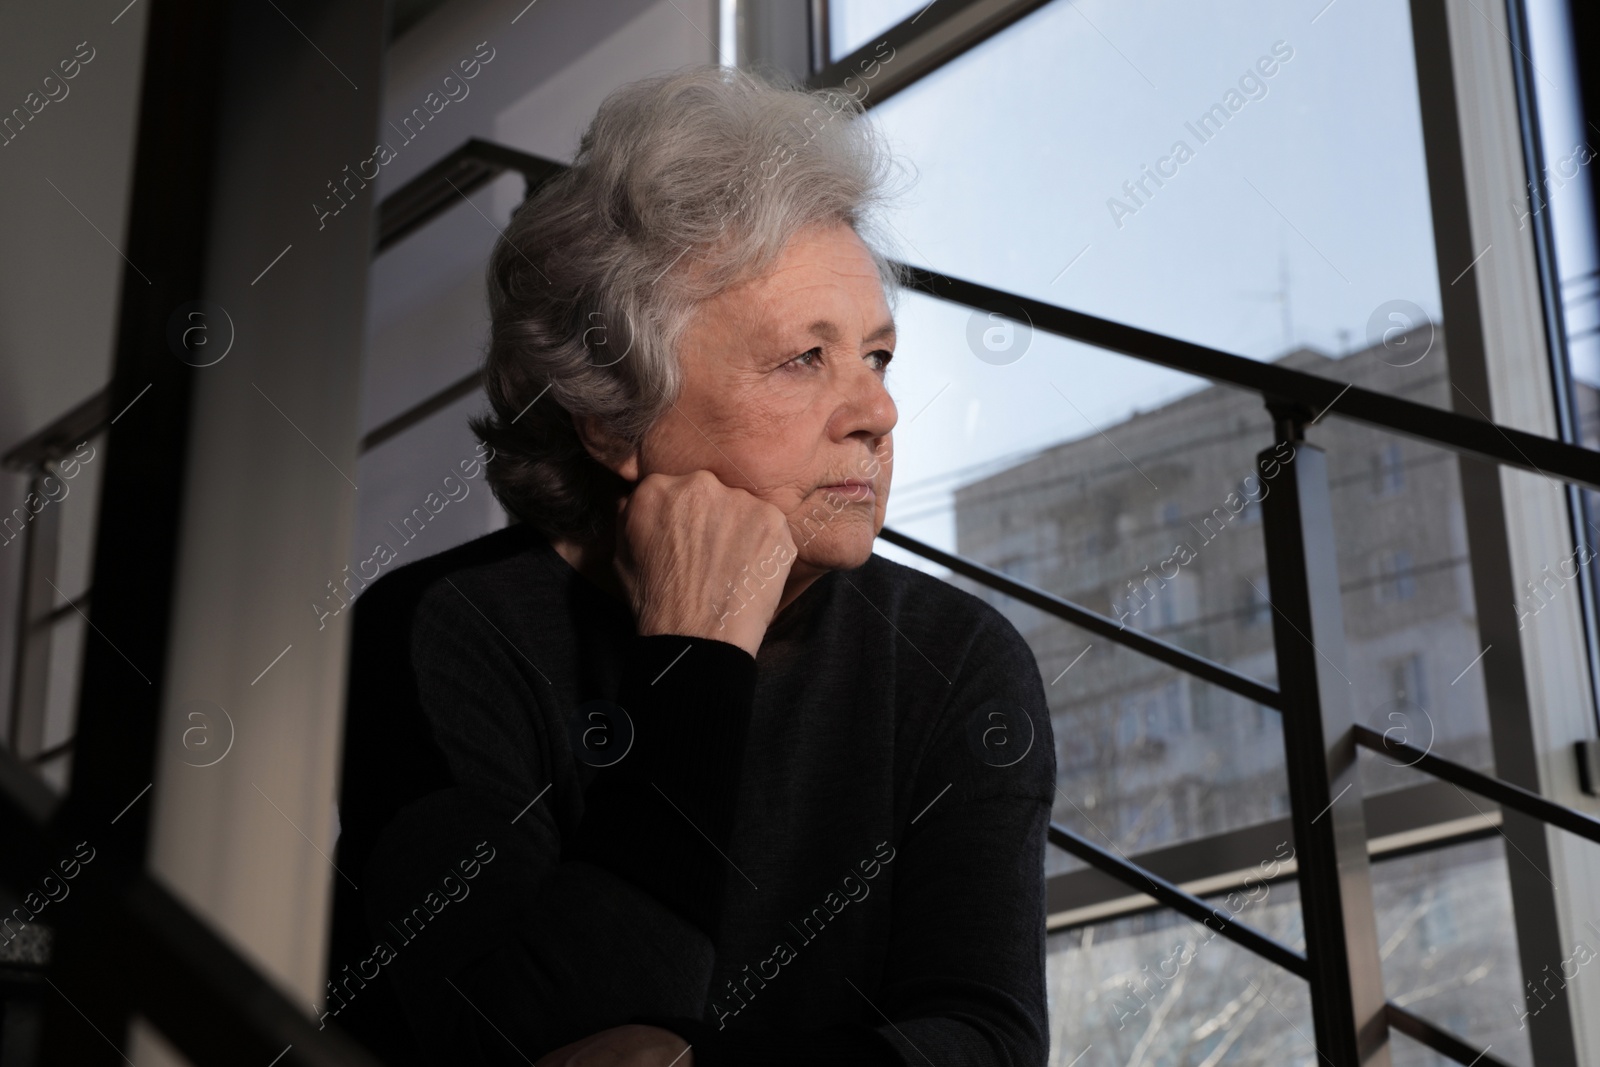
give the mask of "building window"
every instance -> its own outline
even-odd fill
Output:
[[[1274,722],[1277,712],[1259,703],[1251,702],[1254,719],[1254,732],[1258,733],[1267,729],[1270,723]]]
[[[1164,590],[1155,596],[1151,604],[1154,610],[1153,621],[1156,626],[1162,629],[1169,629],[1177,624],[1177,596],[1172,590]]]
[[[1428,707],[1428,695],[1422,655],[1414,653],[1407,656],[1389,661],[1386,665],[1388,670],[1390,689],[1397,698],[1407,700],[1423,707]]]
[[[1372,456],[1372,482],[1373,494],[1380,497],[1397,495],[1404,487],[1404,466],[1400,445],[1396,443],[1389,443]]]
[[[1198,617],[1198,586],[1190,574],[1180,573],[1167,580],[1149,569],[1125,581],[1120,588],[1112,587],[1110,598],[1113,619],[1146,632],[1169,629],[1185,624]]]
[[[1412,599],[1416,592],[1416,581],[1409,552],[1399,548],[1379,558],[1379,579],[1376,585],[1377,598],[1380,603],[1393,603]]]
[[[1120,746],[1130,746],[1138,739],[1140,727],[1139,717],[1134,709],[1125,708],[1118,717],[1118,742]]]
[[[1118,741],[1120,746],[1127,747],[1138,743],[1147,744],[1163,742],[1167,739],[1188,732],[1189,724],[1182,682],[1175,680],[1156,688],[1139,691],[1121,698],[1118,719]]]
[[[1453,947],[1460,943],[1460,935],[1455,923],[1450,900],[1430,900],[1420,919],[1420,936],[1423,950],[1430,953],[1440,949]],[[1458,1028],[1456,1032],[1463,1032],[1467,1029],[1466,1020],[1455,1023]]]
[[[924,247],[919,264],[1001,289],[1018,276],[1030,279],[1034,299],[1058,298],[1062,304],[1143,329],[1267,361],[1289,357],[1289,364],[1337,379],[1330,401],[1347,381],[1452,406],[1442,344],[1436,344],[1421,367],[1398,367],[1387,344],[1364,334],[1361,316],[1328,312],[1309,325],[1299,293],[1309,284],[1303,268],[1289,273],[1289,257],[1270,230],[1289,217],[1302,226],[1294,206],[1279,198],[1298,188],[1307,192],[1336,174],[1353,195],[1335,204],[1309,197],[1306,202],[1329,210],[1315,223],[1331,236],[1337,230],[1348,258],[1372,257],[1371,279],[1395,271],[1412,294],[1444,291],[1464,264],[1456,264],[1448,276],[1438,277],[1420,132],[1417,85],[1405,4],[1381,9],[1394,23],[1362,38],[1359,49],[1319,49],[1318,64],[1342,64],[1349,75],[1375,69],[1383,83],[1366,83],[1361,99],[1341,98],[1343,113],[1358,102],[1368,105],[1358,121],[1336,124],[1360,132],[1346,142],[1317,137],[1303,146],[1323,156],[1314,160],[1303,153],[1262,157],[1283,168],[1271,185],[1252,172],[1250,189],[1228,174],[1242,200],[1258,212],[1262,227],[1230,221],[1216,247],[1262,268],[1257,279],[1243,284],[1270,291],[1285,312],[1281,334],[1257,304],[1265,293],[1246,293],[1227,271],[1173,272],[1172,284],[1186,290],[1184,306],[1168,301],[1148,302],[1132,296],[1151,256],[1181,257],[1195,218],[1205,218],[1177,200],[1169,163],[1153,162],[1148,172],[1163,176],[1145,181],[1132,170],[1141,155],[1166,142],[1167,119],[1158,109],[1127,144],[1096,141],[1128,173],[1102,174],[1098,168],[1085,168],[1079,180],[1096,190],[1079,217],[1037,211],[1027,167],[983,169],[969,137],[930,138],[925,134],[996,78],[1048,53],[1072,55],[1073,63],[1026,68],[1040,76],[1052,95],[1114,105],[1124,84],[1145,84],[1105,40],[1119,40],[1116,25],[1095,15],[1099,30],[1087,24],[1073,4],[1043,4],[985,43],[890,98],[873,116],[905,143],[928,146],[917,165],[939,180],[940,192],[895,222],[906,238]],[[1116,622],[1224,659],[1234,669],[1265,678],[1273,674],[1272,634],[1278,615],[1271,598],[1285,590],[1269,590],[1259,540],[1268,490],[1289,491],[1249,464],[1248,457],[1272,439],[1259,397],[1238,389],[1214,388],[1195,394],[1177,387],[1153,403],[1143,372],[1100,375],[1093,409],[1063,380],[1038,390],[1049,403],[1038,420],[1038,451],[1025,450],[1009,435],[969,435],[967,439],[995,456],[958,453],[962,464],[1015,455],[1028,469],[994,471],[993,489],[1016,510],[1016,528],[1038,525],[1045,514],[1064,544],[1083,556],[1064,560],[1054,583],[1063,589],[1104,591],[1106,610]],[[1193,734],[1166,743],[1178,730],[1162,715],[1163,701],[1146,665],[1119,649],[1115,658],[1102,661],[1094,649],[1095,692],[1080,691],[1082,664],[1051,690],[1052,714],[1061,732],[1097,739],[1099,749],[1093,777],[1102,804],[1090,813],[1098,827],[1129,849],[1156,847],[1235,830],[1290,813],[1291,804],[1282,786],[1281,712],[1220,692],[1208,692],[1191,712],[1185,697],[1184,720],[1193,715]],[[1418,451],[1400,435],[1341,420],[1343,399],[1317,423],[1329,437],[1328,462],[1341,476],[1334,481],[1331,526],[1340,554],[1353,554],[1354,574],[1339,560],[1349,586],[1344,602],[1348,664],[1355,709],[1384,729],[1392,723],[1374,710],[1400,692],[1420,705],[1430,701],[1425,674],[1436,665],[1447,684],[1474,654],[1409,656],[1411,649],[1451,648],[1469,643],[1474,622],[1431,602],[1424,613],[1412,544],[1430,570],[1460,550],[1415,539],[1449,534],[1461,514],[1458,494],[1430,495],[1431,484],[1410,485],[1404,467]],[[1253,1045],[1243,1057],[1275,1062],[1286,1057],[1272,1050],[1279,1036],[1303,1050],[1303,1042],[1273,1010],[1263,1010],[1235,1049],[1193,1045],[1190,1028],[1155,1027],[1144,1042],[1146,1059],[1231,1061]],[[1145,47],[1160,38],[1179,48],[1188,40],[1218,40],[1246,55],[1256,46],[1258,19],[1239,19],[1237,40],[1227,40],[1231,21],[1173,4],[1162,19],[1140,24],[1133,14],[1112,4],[1103,11],[1107,19],[1123,18],[1143,36]],[[1104,1005],[1071,992],[1103,980],[1106,955],[1098,955],[1078,973],[1053,972],[1052,1011],[1060,1013],[1058,1032],[1075,1034],[1100,1023]],[[1082,134],[1076,128],[1055,123],[1055,113],[1043,108],[1032,113],[1021,96],[1018,108],[986,117],[981,129],[992,135],[997,123],[1012,130],[1011,143],[1033,144],[1050,153]],[[1449,693],[1459,720],[1452,735],[1488,750],[1485,714],[1477,675],[1470,671]],[[939,402],[899,437],[900,448],[910,450],[912,431],[938,447],[962,434],[960,406]],[[1159,561],[1171,550],[1168,541],[1188,543],[1201,562],[1182,565],[1185,578],[1193,576],[1198,594],[1193,615]],[[972,310],[919,297],[907,310],[936,329],[941,322],[960,323]],[[1081,645],[1068,650],[1054,623],[1038,630],[1039,655],[1060,670]],[[1374,506],[1404,496],[1415,497],[1427,518],[1422,535],[1404,535],[1417,517],[1408,507],[1390,506],[1386,516],[1373,517],[1371,507],[1347,507],[1345,497]],[[1218,1023],[1237,1022],[1243,1031],[1247,1008],[1230,1007],[1221,992],[1190,984],[1188,997],[1219,996],[1193,1008],[1196,1014],[1238,1010]],[[856,7],[880,25],[889,22],[878,0],[830,0],[830,14]],[[1462,921],[1459,938],[1472,952],[1493,942],[1487,934],[1495,924]],[[1203,803],[1175,801],[1171,826],[1159,820],[1164,792],[1177,796],[1191,782],[1197,782]],[[1409,146],[1401,158],[1360,151],[1361,142],[1381,133],[1390,145]],[[1061,352],[1092,359],[1091,347],[1038,333],[1035,344],[1058,344]],[[1493,972],[1494,982],[1515,994],[1520,983],[1514,960]],[[963,360],[950,366],[972,369],[971,390],[992,389],[987,367]],[[1252,101],[1241,118],[1301,125]],[[1211,99],[1218,90],[1200,78],[1182,90],[1198,101]],[[922,381],[919,396],[935,396],[948,379],[943,369]],[[947,221],[959,213],[975,213],[987,224],[951,230]],[[1474,878],[1470,907],[1496,888],[1494,879]],[[1362,788],[1413,784],[1416,771],[1402,782],[1397,774],[1363,782]],[[985,240],[996,228],[1022,235],[1002,248]],[[1314,274],[1331,266],[1291,243]],[[1019,414],[1027,414],[1025,385],[1006,398]],[[1442,994],[1428,1006],[1435,1021],[1454,1005]],[[1114,1016],[1106,1045],[1131,1036]],[[1139,196],[1117,193],[1116,182],[1131,175]],[[1379,902],[1381,916],[1405,910],[1392,896]],[[1022,273],[1018,261],[1041,247],[1049,250]],[[1463,870],[1463,860],[1437,860],[1441,874]],[[1176,183],[1211,177],[1190,164]],[[1331,250],[1328,254],[1358,287],[1364,282]],[[1457,1021],[1459,1034],[1483,1023],[1470,1013]],[[1098,832],[1075,812],[1064,814],[1092,837]],[[1432,300],[1423,312],[1431,328],[1442,320]],[[1039,504],[1010,504],[1039,486]],[[1164,90],[1175,75],[1145,70]],[[1071,1060],[1091,1038],[1086,1033],[1082,1042],[1064,1052],[1060,1062]],[[1252,134],[1235,115],[1236,133],[1270,137],[1260,126]],[[1141,244],[1136,251],[1119,237],[1126,227]],[[1336,6],[1312,28],[1320,32],[1341,8]],[[1058,391],[1082,411],[1055,406]],[[1371,63],[1371,49],[1385,50],[1388,63]],[[1281,1025],[1286,1032],[1267,1038],[1262,1027]],[[1253,528],[1241,538],[1225,529],[1231,525]],[[1351,361],[1342,366],[1325,358],[1336,351]],[[1060,854],[1051,852],[1045,864],[1055,874]],[[1452,218],[1437,222],[1438,233],[1462,221]],[[1127,127],[1138,127],[1145,116],[1129,113]],[[1420,981],[1397,987],[1407,993],[1428,985]],[[1077,155],[1067,151],[1060,165],[1074,167]],[[1433,583],[1428,600],[1445,591],[1444,584]],[[1297,92],[1279,79],[1273,91]],[[975,556],[989,546],[974,537]],[[1138,1024],[1149,1023],[1152,1004],[1142,1014]],[[1305,229],[1304,236],[1320,244],[1318,233]],[[1304,640],[1285,624],[1287,639]],[[1447,634],[1447,627],[1469,630],[1466,635]],[[967,189],[978,189],[988,195],[967,197]],[[1219,142],[1201,152],[1226,151]],[[1079,773],[1074,778],[1087,784],[1092,775]],[[1088,248],[1094,232],[1107,234]],[[1300,313],[1287,315],[1291,298]],[[1318,654],[1319,670],[1330,669]],[[1503,1054],[1498,1042],[1490,1056]]]
[[[1243,611],[1243,624],[1249,626],[1269,622],[1271,614],[1270,595],[1266,574],[1262,572],[1247,581],[1242,591],[1245,605]]]
[[[1236,490],[1245,504],[1239,515],[1239,524],[1250,525],[1261,522],[1261,501],[1266,491],[1262,483],[1253,476],[1245,479]]]

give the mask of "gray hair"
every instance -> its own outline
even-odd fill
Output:
[[[583,136],[572,166],[521,205],[493,250],[487,270],[491,331],[482,380],[493,411],[470,420],[473,431],[494,450],[486,476],[505,510],[553,538],[593,539],[604,529],[628,484],[590,455],[577,434],[576,418],[594,415],[631,448],[678,398],[682,385],[676,346],[698,303],[765,271],[802,227],[830,223],[848,224],[869,248],[892,307],[905,281],[881,250],[875,214],[890,200],[885,181],[895,162],[883,136],[870,121],[854,121],[864,110],[859,99],[835,90],[804,91],[779,75],[759,75],[707,64],[639,81],[610,93]]]

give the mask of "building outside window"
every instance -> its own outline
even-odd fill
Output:
[[[1399,442],[1388,442],[1373,457],[1373,495],[1378,496],[1391,496],[1400,493],[1404,486],[1404,466],[1401,449]]]
[[[892,138],[919,158],[919,202],[894,215],[894,233],[908,262],[1038,299],[1451,411],[1462,407],[1452,370],[1439,278],[1409,6],[1382,2],[1346,19],[1336,6],[1313,22],[1264,5],[1225,19],[1173,5],[1151,20],[1108,5],[1045,4],[978,46],[918,77],[873,108]],[[1004,558],[1008,533],[993,517],[1001,501],[1015,527],[1040,526],[1055,543],[1084,546],[1039,572],[1040,587],[1270,683],[1276,667],[1258,507],[1246,491],[1273,425],[1258,399],[1034,331],[1023,359],[999,367],[950,342],[972,316],[965,310],[912,294],[899,313],[907,352],[897,385],[917,422],[896,432],[909,484],[922,487],[966,469],[942,510],[923,493],[902,522],[891,501],[888,524],[978,561]],[[1493,769],[1483,672],[1467,669],[1482,650],[1457,456],[1331,416],[1319,419],[1307,437],[1327,451],[1343,598],[1348,679],[1357,721],[1386,730],[1402,693],[1407,735],[1469,766]],[[1122,762],[1081,742],[1062,767],[1057,822],[1126,851],[1217,839],[1284,817],[1287,801],[1278,713],[1197,683],[1182,690],[1191,728],[1154,750],[1155,724],[1126,713],[1170,671],[1038,613],[1024,632],[1044,663],[1063,664],[1093,646],[1048,692],[1057,734],[1139,746],[1149,759]],[[1213,1063],[1311,1062],[1303,989],[1228,945],[1210,945],[1190,978],[1162,989],[1133,1015],[1124,983],[1193,925],[1159,913],[1059,927],[1050,954],[1060,1066],[1090,1043],[1126,1061]],[[1507,851],[1494,841],[1474,840],[1374,866],[1374,887],[1389,996],[1517,1064],[1531,1063],[1526,1031],[1508,1006],[1521,990]],[[1251,62],[1282,41],[1272,76],[1217,129],[1185,127],[1231,84],[1224,57]],[[1299,905],[1285,883],[1247,921],[1293,944]],[[1421,786],[1414,772],[1363,756],[1362,787],[1377,799]],[[1023,143],[1034,166],[990,167],[978,147]],[[829,17],[883,24],[872,5],[833,2]],[[1192,614],[1161,606],[1178,580],[1194,583]],[[1396,1063],[1446,1062],[1397,1037]],[[1156,521],[1121,524],[1113,547],[1093,531],[1130,512]],[[1201,802],[1172,806],[1170,823],[1142,815],[1186,791]],[[1064,879],[1082,866],[1052,850],[1045,870]],[[1192,157],[1161,163],[1175,138],[1189,140]],[[1428,687],[1425,666],[1435,663],[1456,684]],[[1337,109],[1316,87],[1344,84]],[[1438,911],[1425,940],[1417,913]],[[1395,661],[1396,643],[1426,649]]]
[[[1411,600],[1416,594],[1417,584],[1409,550],[1396,549],[1383,553],[1378,560],[1378,580],[1375,586],[1378,602],[1383,603],[1393,603]]]

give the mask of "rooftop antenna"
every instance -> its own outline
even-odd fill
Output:
[[[1286,245],[1280,228],[1279,285],[1276,290],[1267,292],[1240,292],[1241,296],[1274,301],[1280,305],[1283,333],[1283,347],[1280,355],[1285,355],[1294,349],[1294,335],[1291,296],[1291,284]]]

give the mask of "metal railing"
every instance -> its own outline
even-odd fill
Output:
[[[1334,1067],[1354,1067],[1394,1029],[1465,1065],[1503,1062],[1385,1000],[1375,938],[1362,799],[1356,773],[1356,746],[1413,756],[1415,768],[1542,822],[1600,842],[1600,822],[1507,782],[1385,737],[1351,720],[1346,698],[1327,679],[1343,660],[1343,633],[1324,453],[1304,440],[1304,426],[1321,417],[1349,419],[1466,455],[1600,489],[1600,454],[1545,437],[1234,355],[922,269],[904,268],[911,287],[939,299],[1026,320],[1035,329],[1254,392],[1273,411],[1276,439],[1297,451],[1262,504],[1279,682],[1274,688],[1078,605],[887,528],[882,539],[1110,641],[1281,713],[1306,948],[1285,946],[1126,857],[1054,822],[1049,842],[1309,983],[1317,1051]],[[284,1063],[363,1064],[374,1062],[340,1035],[318,1029],[227,945],[147,876],[122,876],[92,913],[63,910],[60,918],[118,932],[107,944],[145,958],[136,1003],[192,1056],[251,1063],[290,1053]],[[560,170],[558,163],[473,140],[383,202],[378,250],[383,250],[507,168],[525,174],[531,190]],[[46,868],[83,825],[83,818],[64,823],[36,780],[10,756],[0,756],[0,872],[15,886]],[[109,390],[7,454],[7,461],[35,466],[63,441],[82,439],[103,425],[111,409]],[[362,448],[374,447],[476,388],[474,373],[368,433]]]
[[[1372,910],[1364,875],[1367,858],[1359,789],[1354,780],[1354,744],[1408,757],[1416,769],[1554,826],[1600,842],[1600,821],[1496,778],[1392,740],[1343,716],[1335,730],[1326,729],[1321,658],[1343,643],[1330,523],[1307,524],[1305,512],[1329,510],[1328,488],[1318,449],[1305,443],[1302,430],[1312,420],[1337,416],[1463,454],[1600,489],[1600,455],[1569,444],[1281,366],[1263,363],[923,269],[901,266],[910,288],[941,300],[998,313],[1049,333],[1256,393],[1273,412],[1279,441],[1292,443],[1300,456],[1284,466],[1282,488],[1262,501],[1281,684],[1276,688],[982,565],[885,527],[882,539],[1104,638],[1283,714],[1308,949],[1304,953],[1275,941],[1114,851],[1052,822],[1049,841],[1130,887],[1207,925],[1246,949],[1310,981],[1319,1050],[1337,1064],[1360,1062],[1376,1025],[1393,1027],[1463,1064],[1502,1062],[1380,997],[1360,1014],[1357,998],[1383,989],[1375,946],[1351,946],[1346,908]],[[385,440],[476,388],[478,375],[470,375],[379,427]],[[1340,888],[1352,868],[1360,868],[1363,899],[1351,900]],[[548,175],[549,162],[528,157],[530,180]],[[1344,752],[1338,777],[1326,771],[1333,751]],[[1312,648],[1313,633],[1329,635]],[[1350,784],[1335,796],[1335,782]]]
[[[1283,467],[1281,490],[1263,499],[1263,536],[1268,552],[1281,686],[1271,688],[1212,661],[1119,625],[1109,618],[886,527],[883,539],[1090,632],[1282,713],[1308,951],[1301,954],[1184,891],[1121,855],[1053,821],[1049,841],[1092,866],[1215,930],[1238,945],[1310,981],[1318,1050],[1336,1064],[1362,1063],[1375,1025],[1392,1026],[1462,1064],[1504,1062],[1385,1000],[1360,1012],[1358,997],[1381,990],[1359,789],[1355,776],[1355,745],[1406,757],[1409,766],[1548,824],[1600,843],[1600,820],[1350,721],[1346,706],[1331,725],[1326,676],[1342,667],[1342,629],[1330,522],[1307,523],[1304,514],[1331,510],[1321,451],[1305,443],[1300,431],[1341,393],[1337,383],[1240,359],[1048,306],[920,270],[916,284],[926,292],[988,311],[1025,305],[1034,326],[1075,340],[1092,342],[1271,396],[1280,438],[1295,445],[1297,457]],[[1600,474],[1600,455],[1562,442],[1520,440],[1491,423],[1388,398],[1378,405],[1363,390],[1355,404],[1358,416],[1336,407],[1333,414],[1529,470],[1535,467],[1522,450],[1531,445],[1555,468],[1588,485]],[[1366,922],[1351,922],[1350,909],[1366,912]],[[1367,932],[1356,944],[1351,929]]]

